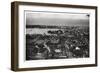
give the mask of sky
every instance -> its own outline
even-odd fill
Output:
[[[27,12],[26,15],[26,25],[44,25],[59,26],[89,26],[89,18],[88,14],[74,13],[62,13],[48,12]]]

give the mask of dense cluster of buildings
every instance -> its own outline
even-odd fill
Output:
[[[47,30],[46,32],[46,33],[40,34],[36,33],[38,34],[26,34],[26,59],[29,60],[33,60],[48,59],[62,59],[77,58],[84,58],[89,57],[89,27],[73,26],[74,27],[68,26],[65,27],[67,28],[63,27],[65,28],[60,28],[57,30],[58,29],[54,30]],[[46,29],[44,30],[49,29],[47,28],[43,28],[44,29]],[[39,29],[37,30],[40,30],[42,32],[41,30],[42,28]]]

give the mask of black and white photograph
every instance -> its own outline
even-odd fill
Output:
[[[11,6],[12,6],[11,12],[12,10],[11,18],[12,16],[11,31],[12,40],[11,58],[11,64],[12,70],[17,71],[36,70],[52,69],[67,68],[86,67],[98,66],[97,65],[97,7],[95,6],[72,5],[64,4],[41,3],[24,2],[13,2]]]
[[[26,31],[26,60],[40,60],[45,59],[43,60],[54,59],[65,59],[82,58],[89,58],[89,34],[90,36],[89,29],[89,20],[90,14],[84,13],[77,13],[65,12],[61,12],[43,11],[39,11],[41,12],[35,11],[25,11],[26,13]]]

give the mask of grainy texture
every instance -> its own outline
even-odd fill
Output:
[[[97,66],[97,7],[95,6],[88,6],[74,5],[59,4],[53,4],[43,3],[39,3],[25,2],[12,2],[11,7],[11,70],[16,71],[24,71],[33,70],[37,70],[52,69],[67,68],[83,67]],[[19,50],[18,45],[18,31],[19,33],[18,28],[19,27],[18,20],[18,6],[21,5],[32,5],[43,6],[58,7],[63,7],[61,8],[66,7],[64,8],[68,7],[71,8],[69,7],[73,8],[77,8],[90,9],[95,9],[96,12],[94,13],[96,13],[95,18],[96,23],[95,24],[96,27],[95,28],[96,33],[95,34],[96,38],[95,36],[95,47],[96,45],[95,50],[95,64],[77,65],[67,66],[69,65],[65,66],[67,65],[63,66],[60,66],[46,67],[30,68],[19,68],[18,65],[19,64],[18,61],[19,57],[18,59],[18,48]]]

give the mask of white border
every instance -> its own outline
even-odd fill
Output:
[[[35,6],[19,5],[19,16],[18,14],[19,18],[19,32],[20,30],[19,35],[19,54],[18,58],[19,56],[19,62],[18,60],[19,64],[19,68],[29,68],[33,67],[31,68],[38,67],[42,67],[55,66],[70,65],[75,65],[90,64],[95,64],[95,10],[91,9],[87,9],[73,8],[65,8],[51,7]],[[24,19],[24,10],[28,10],[39,11],[48,11],[63,12],[68,12],[83,13],[89,13],[90,15],[90,58],[86,58],[72,59],[65,59],[49,60],[39,60],[25,61],[25,26],[24,22],[25,24]]]

